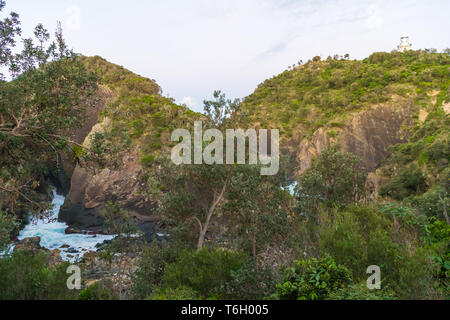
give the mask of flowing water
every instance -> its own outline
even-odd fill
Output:
[[[103,243],[104,241],[113,239],[116,236],[110,235],[98,235],[76,234],[65,234],[65,231],[68,226],[66,223],[58,221],[60,209],[65,200],[64,196],[57,194],[54,189],[52,202],[53,206],[51,212],[43,217],[32,217],[29,224],[19,233],[18,240],[40,236],[41,240],[40,245],[45,248],[52,250],[56,249],[60,250],[61,258],[66,261],[74,262],[82,257],[87,252],[97,250],[97,245]],[[11,252],[15,248],[11,246],[8,251]]]

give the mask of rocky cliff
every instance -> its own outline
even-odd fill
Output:
[[[448,76],[450,59],[448,55],[418,50],[405,53],[397,52],[386,53],[378,52],[363,60],[352,60],[337,56],[323,60],[318,57],[284,72],[260,84],[253,94],[245,98],[242,107],[251,125],[279,129],[281,134],[281,148],[292,160],[295,175],[299,175],[309,167],[313,158],[332,144],[338,144],[343,151],[354,153],[360,158],[368,173],[374,172],[391,153],[390,147],[399,143],[406,142],[411,128],[419,121],[423,122],[448,95],[449,80]]]
[[[195,113],[184,107],[174,104],[172,100],[161,96],[161,90],[155,81],[137,75],[119,66],[110,63],[99,57],[85,58],[83,60],[89,70],[95,71],[100,77],[100,91],[94,107],[88,110],[89,116],[84,128],[76,133],[76,140],[82,147],[76,145],[73,153],[64,159],[64,171],[70,179],[70,186],[65,203],[60,212],[60,218],[74,228],[95,231],[102,231],[104,223],[102,212],[106,204],[112,202],[123,207],[149,239],[154,232],[155,220],[155,201],[145,191],[147,174],[151,169],[153,160],[158,154],[168,151],[170,143],[169,138],[172,127],[189,125],[191,117],[197,117]]]

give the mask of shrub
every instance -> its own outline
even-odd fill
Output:
[[[69,276],[65,273],[70,263],[62,263],[53,267],[48,266],[49,253],[44,252],[34,253],[29,250],[15,250],[12,256],[0,259],[0,300],[60,300],[75,299],[78,292],[74,290],[68,290],[66,282]]]
[[[424,176],[420,168],[415,164],[413,164],[408,167],[404,168],[398,175],[394,176],[388,184],[384,186],[379,190],[381,195],[389,196],[397,200],[401,200],[411,195],[417,195],[422,193],[426,191],[427,187],[426,181]]]
[[[405,217],[379,214],[375,208],[363,206],[358,206],[335,212],[332,217],[325,218],[326,222],[322,227],[320,233],[320,247],[322,251],[334,257],[337,263],[343,264],[350,268],[356,280],[361,281],[367,278],[366,270],[369,265],[378,265],[381,269],[382,285],[391,288],[399,298],[408,299],[428,298],[428,294],[433,290],[434,283],[432,278],[434,266],[431,259],[432,251],[426,247],[422,249],[419,239],[419,232],[422,227],[413,223],[408,213]],[[403,209],[399,212],[403,215]]]
[[[164,245],[161,247],[155,242],[144,249],[140,257],[137,270],[132,277],[133,283],[131,289],[132,295],[137,299],[143,299],[153,294],[153,292],[160,287],[165,270],[167,264],[176,262],[179,254],[176,246],[172,244],[170,245]]]
[[[110,282],[100,281],[102,282],[97,282],[93,284],[87,288],[81,291],[78,297],[78,300],[92,300],[96,301],[105,300],[117,300],[117,298],[113,293],[112,285]]]
[[[226,299],[251,300],[260,300],[273,294],[276,282],[275,277],[270,267],[267,267],[263,269],[256,267],[252,259],[237,270],[231,272],[231,280],[226,283],[220,290],[220,297]]]
[[[0,253],[7,249],[8,244],[10,243],[11,234],[18,225],[17,219],[12,215],[5,213],[2,211],[0,211]]]
[[[141,158],[141,163],[144,165],[149,165],[153,164],[153,163],[155,160],[155,156],[153,155],[149,155]]]
[[[197,252],[190,250],[184,250],[181,254],[177,262],[170,264],[166,266],[162,281],[162,287],[175,289],[181,286],[188,287],[199,293],[202,298],[206,298],[215,296],[220,288],[232,279],[232,272],[235,272],[241,268],[246,260],[245,254],[236,253],[226,250],[204,248]]]
[[[294,261],[294,267],[286,269],[284,278],[282,282],[276,285],[276,292],[275,297],[281,299],[311,300],[324,299],[328,298],[331,293],[336,290],[344,287],[351,283],[352,279],[351,272],[345,266],[336,264],[333,258],[327,257],[319,259],[313,258],[308,260]]]
[[[437,267],[437,270],[435,276],[439,281],[439,285],[442,290],[447,297],[450,297],[450,225],[443,221],[436,221],[431,224],[425,226],[426,233],[427,237],[426,238],[428,243],[431,247],[433,252],[432,258]]]

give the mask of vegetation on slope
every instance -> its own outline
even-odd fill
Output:
[[[413,99],[416,105],[428,107],[432,98],[428,94],[435,90],[439,91],[438,100],[442,101],[449,97],[450,72],[450,57],[448,53],[437,53],[433,50],[418,50],[405,52],[377,52],[362,60],[352,60],[337,56],[323,60],[318,57],[284,72],[260,84],[253,94],[244,99],[242,108],[249,118],[250,123],[255,123],[268,128],[279,128],[283,137],[287,139],[294,138],[298,141],[313,134],[318,128],[325,127],[331,130],[342,126],[349,113],[356,112],[375,104],[391,102],[394,96]]]
[[[113,97],[101,114],[102,120],[107,119],[111,121],[103,132],[97,132],[92,136],[91,149],[86,156],[86,160],[96,160],[100,167],[112,166],[117,165],[120,158],[126,151],[135,148],[139,149],[142,164],[150,166],[159,153],[168,151],[173,144],[170,140],[170,134],[174,129],[192,126],[194,119],[198,119],[200,115],[193,112],[185,107],[175,104],[173,99],[162,96],[160,87],[152,80],[137,75],[124,68],[108,62],[99,56],[94,57],[83,57],[82,59],[87,69],[99,75],[101,85],[107,86],[113,92]],[[83,155],[83,150],[75,150],[78,155]]]

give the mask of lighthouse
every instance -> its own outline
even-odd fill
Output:
[[[402,36],[400,40],[400,44],[397,48],[399,52],[405,52],[412,49],[412,46],[410,42],[409,41],[409,37],[407,36]]]

